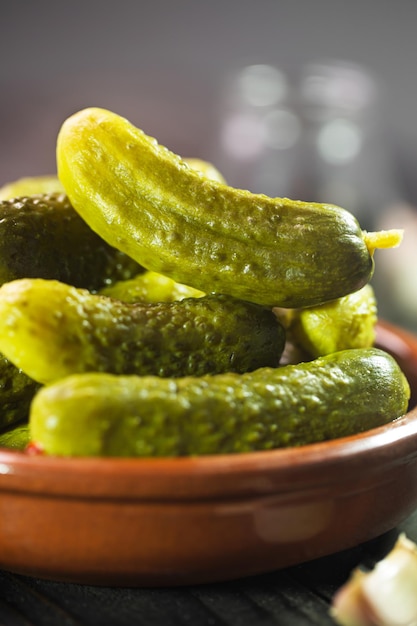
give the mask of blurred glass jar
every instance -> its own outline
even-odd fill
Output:
[[[346,208],[356,216],[364,229],[374,229],[383,210],[401,199],[394,173],[390,147],[383,120],[380,87],[376,79],[364,68],[347,62],[331,61],[304,66],[298,86],[298,96],[303,119],[303,134],[299,149],[296,166],[298,170],[298,186],[294,190],[295,196],[308,200],[338,204]]]
[[[293,94],[290,83],[285,73],[280,69],[268,64],[254,64],[243,68],[226,78],[220,98],[218,117],[218,124],[210,157],[223,174],[230,185],[269,195],[285,195],[289,189],[295,166],[296,148],[301,136],[301,124],[292,100]]]

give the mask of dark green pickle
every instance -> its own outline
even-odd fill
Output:
[[[0,335],[0,352],[32,378],[41,383],[47,383],[70,374],[88,371],[99,371],[117,374],[154,374],[160,376],[200,375],[227,371],[244,372],[266,365],[277,366],[285,345],[285,331],[271,310],[258,305],[241,301],[230,296],[214,295],[167,303],[125,303],[53,280],[33,279],[20,279],[0,286],[0,318],[3,326]]]
[[[93,291],[116,281],[128,279],[141,272],[141,266],[126,255],[108,244],[89,227],[73,208],[67,196],[62,193],[52,193],[21,197],[0,201],[0,284],[20,278],[35,277],[57,280]]]
[[[28,422],[26,421],[12,426],[0,433],[0,447],[11,449],[17,451],[24,451],[30,442],[30,431]]]
[[[72,456],[161,457],[247,452],[307,444],[361,432],[396,419],[407,411],[410,389],[407,380],[395,360],[384,351],[374,348],[346,350],[308,362],[274,368],[261,368],[254,372],[240,375],[230,373],[202,377],[170,378],[122,376],[94,373],[75,375],[41,389],[34,398],[29,421],[32,441],[46,454]]]
[[[36,382],[19,369],[0,353],[0,430],[28,418],[30,404],[33,397],[41,385]]]

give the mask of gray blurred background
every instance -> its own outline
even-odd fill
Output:
[[[67,2],[40,0],[2,0],[0,31],[0,185],[20,177],[55,173],[55,140],[60,126],[67,116],[85,106],[102,106],[121,114],[179,154],[211,160],[220,168],[230,184],[276,195],[345,204],[366,227],[405,226],[407,236],[400,251],[377,252],[379,272],[375,279],[382,315],[414,329],[417,325],[416,231],[417,181],[416,171],[417,155],[417,3],[413,0],[315,0],[213,0],[206,2],[187,0],[74,0]],[[251,84],[252,96],[243,93],[241,77],[249,66],[265,72]],[[275,101],[261,102],[251,97],[265,87],[275,70]],[[315,83],[316,91],[310,89],[307,103],[305,86]]]

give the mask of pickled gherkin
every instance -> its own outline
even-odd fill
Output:
[[[0,447],[8,448],[10,449],[24,451],[30,442],[30,433],[28,421],[24,421],[10,427],[4,431],[0,432]]]
[[[376,336],[377,310],[377,304],[375,295],[372,285],[368,284],[358,291],[338,299],[313,307],[292,310],[284,309],[273,309],[276,315],[286,329],[288,342],[290,342],[304,354],[304,358],[313,358],[346,349],[370,347],[374,344]]]
[[[409,385],[397,362],[387,353],[374,347],[343,351],[305,363],[274,368],[262,368],[247,374],[226,373],[213,376],[174,378],[123,376],[95,373],[75,375],[42,388],[37,394],[32,404],[29,423],[32,442],[47,454],[66,456],[108,456],[139,457],[182,456],[246,452],[307,444],[361,432],[398,418],[406,412],[410,395]]]
[[[0,284],[17,279],[34,277],[59,280],[75,286],[85,288],[93,291],[119,280],[130,278],[141,271],[141,266],[126,255],[103,241],[96,233],[92,231],[73,208],[65,194],[53,193],[19,197],[0,202]]]
[[[51,175],[42,175],[44,176],[23,177],[5,184],[0,189],[0,200],[6,200],[19,197],[43,194],[65,193],[64,189],[57,176]]]
[[[0,200],[5,200],[25,196],[30,196],[39,194],[66,193],[57,175],[48,174],[37,176],[26,176],[9,182],[0,187]],[[184,161],[192,168],[200,172],[207,178],[223,183],[226,182],[220,171],[210,162],[197,158],[184,158]]]
[[[87,108],[68,118],[61,127],[57,140],[57,169],[60,180],[75,209],[102,238],[138,261],[142,266],[207,293],[222,293],[264,305],[296,308],[316,305],[354,292],[369,282],[374,270],[374,249],[399,245],[402,231],[365,233],[350,211],[333,205],[296,201],[286,198],[273,198],[236,189],[202,175],[180,158],[122,117],[105,109]]]
[[[0,354],[0,430],[28,418],[30,404],[33,397],[41,385],[28,376],[5,357]]]
[[[192,297],[201,297],[206,294],[189,286],[178,283],[172,279],[156,272],[149,271],[145,271],[130,279],[119,281],[100,290],[99,293],[122,301],[131,303],[138,302],[147,302],[151,303],[162,302],[171,302]]]
[[[67,285],[58,281],[38,279],[20,279],[0,286],[0,316],[2,323],[0,334],[0,351],[27,375],[41,383],[49,382],[73,373],[99,371],[120,374],[154,374],[160,376],[200,375],[227,371],[244,372],[268,365],[277,366],[285,344],[285,332],[271,310],[227,296],[217,295],[186,299],[170,303],[130,304]]]

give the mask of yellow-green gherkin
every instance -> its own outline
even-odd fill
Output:
[[[374,348],[346,350],[305,363],[274,368],[261,368],[252,373],[242,374],[225,373],[212,376],[161,379],[156,377],[116,376],[95,373],[75,375],[41,389],[33,400],[30,418],[31,439],[47,453],[68,456],[177,456],[245,452],[301,445],[357,433],[388,422],[406,413],[410,391],[408,383],[395,360],[384,351]]]
[[[267,365],[277,366],[285,344],[285,331],[270,309],[229,296],[213,295],[168,303],[125,303],[53,280],[33,279],[20,279],[0,286],[0,317],[2,324],[0,335],[0,351],[12,362],[34,380],[45,383],[79,372],[94,371],[110,372],[116,374],[154,374],[160,376],[198,375],[228,371],[245,372]]]
[[[123,251],[144,267],[205,292],[226,293],[242,299],[270,306],[303,307],[338,298],[359,289],[368,282],[373,270],[372,252],[368,248],[366,238],[357,221],[350,212],[336,206],[269,197],[234,188],[205,176],[191,167],[186,162],[117,114],[97,107],[80,111],[66,120],[60,130],[57,143],[57,161],[59,178],[74,207],[91,227],[107,242]]]

